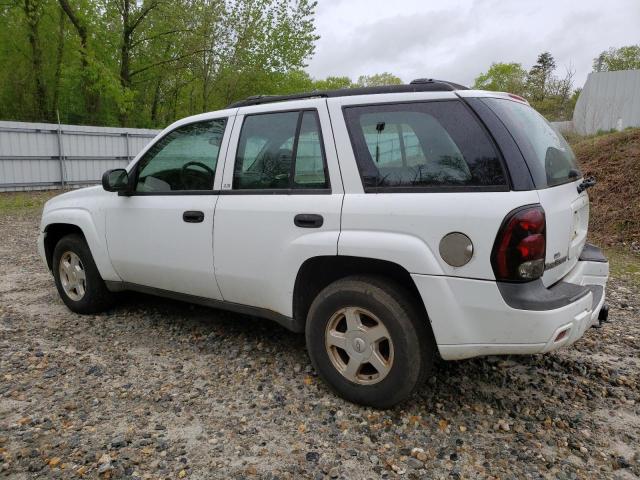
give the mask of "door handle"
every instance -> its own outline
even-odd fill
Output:
[[[203,222],[204,218],[204,212],[200,211],[185,211],[183,214],[183,220],[188,223],[199,223]]]
[[[323,224],[323,216],[316,214],[299,214],[294,217],[294,224],[299,227],[304,228],[320,228]]]

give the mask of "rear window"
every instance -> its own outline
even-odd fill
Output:
[[[489,187],[507,188],[506,178],[497,152],[492,142],[476,119],[460,101],[425,102],[345,107],[344,112],[356,159],[365,190],[374,191],[398,188]]]
[[[501,118],[520,147],[527,163],[537,188],[551,187],[576,180],[580,175],[574,153],[561,134],[556,131],[547,121],[544,117],[531,107],[523,103],[505,99],[487,98],[483,101]]]

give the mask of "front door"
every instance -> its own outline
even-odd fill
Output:
[[[115,196],[106,213],[106,234],[109,253],[114,268],[122,279],[128,283],[207,298],[221,300],[221,295],[215,279],[213,267],[213,215],[218,197],[215,188],[222,174],[217,174],[218,158],[223,158],[230,130],[231,117],[184,124],[168,132],[145,152],[130,172],[133,190],[130,196]]]
[[[236,118],[225,169],[222,188],[215,214],[214,245],[216,278],[225,301],[258,307],[288,316],[292,316],[292,296],[297,273],[303,262],[313,256],[336,255],[343,190],[334,146],[325,100],[315,100],[277,105],[272,104],[245,108]]]

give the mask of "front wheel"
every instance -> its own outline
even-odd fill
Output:
[[[70,234],[59,240],[54,249],[52,267],[56,286],[61,298],[70,310],[77,313],[96,313],[107,309],[113,304],[114,296],[107,288],[97,269],[89,248],[84,238],[76,234]]]
[[[312,304],[307,318],[306,333],[307,348],[312,362],[319,374],[339,395],[352,402],[379,408],[387,408],[407,399],[426,377],[435,360],[436,346],[427,318],[418,307],[414,298],[402,287],[389,279],[373,276],[354,276],[339,280],[326,287],[316,298]]]

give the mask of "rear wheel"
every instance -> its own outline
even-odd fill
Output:
[[[113,305],[114,296],[106,287],[99,273],[85,239],[81,236],[76,234],[70,234],[59,240],[54,249],[52,267],[56,286],[60,296],[69,309],[77,313],[94,313],[102,311]]]
[[[412,296],[401,286],[384,278],[373,276],[353,276],[333,282],[318,295],[312,304],[307,318],[306,333],[307,346],[311,360],[319,374],[336,392],[349,401],[379,408],[390,407],[406,399],[424,381],[435,360],[436,348],[428,321]]]

